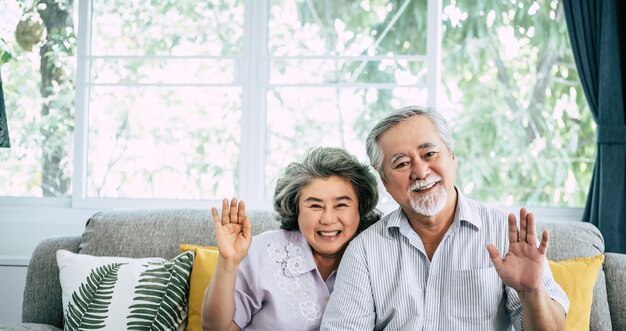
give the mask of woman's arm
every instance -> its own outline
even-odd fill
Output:
[[[219,254],[216,270],[205,294],[202,306],[202,325],[204,331],[223,331],[239,330],[239,326],[233,321],[235,310],[235,302],[234,295],[239,265],[246,255],[252,239],[252,229],[245,213],[245,204],[241,200],[238,205],[234,197],[230,203],[230,208],[227,199],[223,199],[222,215],[221,220],[216,209],[212,207],[212,211]]]
[[[231,331],[238,331],[239,327],[233,320],[235,308],[234,292],[237,274],[238,265],[228,261],[224,261],[220,258],[218,260],[217,267],[209,286],[206,290],[202,306],[202,328],[206,331],[220,330]]]

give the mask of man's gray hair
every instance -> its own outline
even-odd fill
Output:
[[[445,119],[441,114],[434,110],[429,108],[414,106],[408,106],[392,112],[375,125],[368,135],[366,142],[366,149],[372,167],[384,178],[383,167],[384,154],[379,144],[380,137],[388,130],[409,118],[419,115],[426,116],[434,126],[440,137],[447,147],[450,153],[454,153],[454,141],[447,123]]]
[[[359,162],[356,158],[341,148],[319,147],[309,151],[302,162],[293,162],[288,165],[278,180],[273,199],[274,210],[278,214],[282,229],[289,230],[299,230],[298,221],[298,200],[302,189],[313,180],[319,178],[327,178],[334,176],[344,179],[350,183],[358,198],[358,207],[360,218],[357,233],[363,230],[380,219],[381,213],[375,209],[379,198],[376,178],[367,165]]]

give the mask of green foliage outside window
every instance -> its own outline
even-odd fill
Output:
[[[509,203],[523,202],[528,205],[583,207],[591,178],[595,149],[595,127],[576,70],[560,1],[459,1],[444,1],[443,61],[442,66],[443,83],[455,113],[452,118],[459,160],[459,184],[472,197],[492,202]]]
[[[4,183],[0,188],[4,195],[32,196],[67,196],[71,190],[71,161],[75,81],[75,57],[76,41],[74,33],[72,0],[19,0],[14,2],[4,3],[0,8],[3,12],[3,17],[8,17],[1,26],[2,37],[7,43],[12,57],[2,56],[6,62],[2,67],[7,115],[12,136],[12,149],[0,151],[0,177]]]
[[[175,87],[131,87],[136,83],[177,82],[178,68],[192,67],[201,74],[184,76],[193,83],[206,81],[227,85],[236,82],[237,67],[230,58],[241,56],[244,12],[240,1],[179,2],[171,1],[94,1],[92,53],[103,57],[93,59],[91,78],[96,85],[91,88],[93,106],[90,132],[88,194],[97,197],[186,198],[217,198],[236,190],[242,97],[240,87],[193,88]],[[450,119],[457,143],[456,154],[459,161],[458,186],[470,197],[496,203],[523,203],[527,205],[582,207],[593,170],[595,128],[576,72],[560,1],[506,0],[444,1],[442,22],[442,94],[438,96],[440,110]],[[269,86],[266,97],[268,106],[266,189],[271,196],[271,181],[285,164],[334,133],[329,142],[364,157],[364,139],[375,122],[393,108],[426,101],[427,60],[315,60],[306,56],[426,56],[427,36],[427,0],[348,0],[344,1],[270,0],[268,53],[271,60],[270,83],[315,80],[314,87]],[[14,6],[0,5],[0,10],[22,18],[38,14],[47,34],[30,52],[17,44],[12,35],[18,22],[0,23],[0,38],[6,41],[2,70],[12,143],[12,151],[0,150],[0,194],[23,196],[67,196],[71,193],[73,116],[75,91],[75,3],[70,0],[17,0]],[[189,55],[218,56],[226,59],[191,59],[177,67],[176,60],[163,60],[157,56],[185,56]],[[331,84],[400,84],[395,87],[335,87]],[[163,155],[147,154],[138,142],[160,147]],[[159,108],[151,110],[146,98],[152,98]],[[118,55],[149,58],[106,58]],[[184,185],[168,185],[173,178]],[[272,122],[276,118],[293,124]],[[190,93],[203,99],[189,99]]]
[[[439,109],[449,118],[457,144],[455,150],[459,165],[457,185],[470,197],[489,202],[503,204],[521,203],[533,206],[557,206],[580,207],[584,205],[592,171],[595,150],[594,137],[595,128],[577,75],[560,1],[496,0],[466,1],[443,0],[442,63],[442,77],[443,95],[439,96]],[[424,54],[426,40],[425,1],[410,1],[403,14],[376,49],[375,54]],[[362,29],[362,20],[354,17],[365,2],[372,8],[387,8],[388,14],[383,22],[371,25],[368,32],[375,36],[407,1],[354,1],[337,3],[300,1],[301,21],[316,24],[314,17],[330,17],[338,20],[347,9],[354,15],[342,23],[356,36]],[[377,90],[377,96],[353,125],[363,141],[376,119],[393,108],[393,96],[390,90]],[[363,81],[380,82],[395,82],[394,76],[383,73],[373,60],[361,74]],[[355,67],[348,66],[341,69],[351,72]],[[337,40],[330,32],[327,40]],[[316,11],[315,15],[307,14],[312,8]],[[330,44],[329,49],[338,45]]]

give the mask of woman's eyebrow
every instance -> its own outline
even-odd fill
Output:
[[[305,202],[322,202],[322,199],[321,199],[314,197],[309,197],[302,201]]]

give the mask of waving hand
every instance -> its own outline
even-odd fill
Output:
[[[237,199],[233,198],[230,203],[225,198],[222,203],[222,212],[221,219],[216,208],[212,208],[212,214],[214,222],[217,245],[219,250],[220,258],[238,264],[246,256],[252,240],[252,227],[245,212],[245,205],[243,201],[237,203]]]
[[[537,247],[537,236],[535,228],[535,222],[533,213],[529,213],[524,207],[520,211],[520,229],[517,228],[517,221],[514,214],[509,214],[508,219],[509,250],[502,258],[497,249],[492,243],[487,246],[490,257],[499,275],[504,283],[520,292],[524,292],[537,290],[542,284],[544,260],[547,252],[549,240],[549,234],[546,230],[542,234],[541,243]]]

